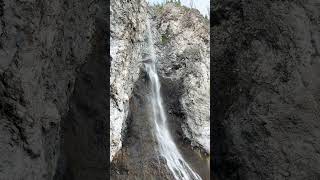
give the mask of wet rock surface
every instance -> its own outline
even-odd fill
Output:
[[[163,97],[163,101],[165,102],[165,106],[167,114],[168,126],[170,127],[170,131],[179,150],[182,154],[184,158],[194,170],[196,172],[201,176],[203,180],[210,180],[210,158],[206,152],[201,149],[191,146],[190,140],[184,135],[183,130],[183,123],[186,118],[186,114],[183,113],[182,108],[183,108],[179,100],[180,100],[184,92],[183,84],[181,80],[168,78],[161,78],[161,85],[162,83],[161,89]]]
[[[151,91],[150,88],[150,82],[146,73],[142,69],[142,73],[137,81],[133,90],[133,95],[130,101],[130,107],[127,127],[128,127],[122,149],[115,155],[111,165],[111,179],[117,180],[134,179],[151,179],[158,180],[163,179],[170,180],[175,179],[166,164],[166,160],[162,158],[157,148],[158,143],[154,134],[152,118],[152,110],[150,96]],[[184,143],[181,126],[179,115],[168,113],[168,120],[171,134],[172,134],[177,145],[180,151],[186,160],[197,173],[199,173],[204,180],[209,179],[209,166],[206,157],[191,149],[190,143]],[[169,87],[162,87],[162,94],[172,94],[173,93],[179,94],[179,89],[172,86]],[[177,99],[172,99],[168,102],[166,97],[163,98],[167,109],[171,109],[166,106],[174,106],[173,101]],[[173,91],[169,93],[169,89]]]
[[[153,125],[151,117],[152,109],[150,99],[150,89],[147,74],[142,73],[139,79],[136,83],[133,91],[133,95],[130,101],[130,108],[127,123],[127,128],[128,127],[122,149],[117,154],[113,160],[111,166],[111,179],[159,179],[171,179],[174,177],[170,176],[170,171],[167,169],[163,160],[159,159],[159,154],[157,151],[157,145],[156,138],[153,134]]]
[[[182,89],[176,89],[182,93],[176,101],[178,109],[172,109],[185,117],[181,119],[182,132],[183,136],[190,142],[192,146],[200,148],[203,152],[210,153],[210,122],[209,118],[210,114],[210,78],[209,39],[209,21],[201,15],[199,11],[182,6],[178,6],[174,3],[168,3],[161,8],[155,7],[150,11],[154,21],[153,25],[157,54],[159,70],[159,74],[170,81],[179,83],[173,86],[178,86]],[[163,80],[163,85],[167,82]],[[171,95],[164,94],[166,97]],[[171,99],[175,99],[172,95]]]
[[[213,151],[214,173],[222,180],[235,179],[291,179],[295,180],[306,179],[320,179],[320,170],[319,111],[320,83],[319,78],[320,58],[319,54],[320,40],[319,11],[320,5],[318,1],[265,1],[261,2],[252,0],[242,1],[222,1],[218,0],[213,3],[211,14],[211,32],[212,42],[211,55],[213,80],[213,115]]]
[[[157,67],[159,67],[158,71],[161,81],[161,91],[164,99],[165,113],[167,113],[170,130],[179,149],[186,160],[196,172],[200,174],[204,179],[209,179],[209,166],[207,156],[209,152],[209,58],[208,40],[209,36],[208,28],[209,22],[202,17],[199,12],[180,6],[173,6],[169,2],[164,8],[164,12],[158,12],[150,7],[146,7],[145,18],[149,18],[151,13],[151,21],[153,38],[156,42]],[[141,48],[140,62],[137,62],[135,58],[125,63],[131,62],[118,74],[125,74],[128,72],[131,77],[139,75],[131,94],[126,91],[128,99],[122,102],[130,103],[126,111],[129,114],[127,118],[122,120],[117,126],[121,136],[115,143],[120,148],[119,143],[122,143],[122,147],[115,155],[112,161],[111,168],[111,179],[174,179],[166,164],[165,159],[162,159],[158,151],[157,142],[153,134],[151,114],[150,88],[150,83],[144,68],[143,63],[148,63],[149,56],[146,33],[144,33],[142,39],[140,48],[137,42],[134,47],[133,53],[138,53],[137,49]],[[178,25],[172,35],[172,39],[165,44],[160,44],[162,35],[176,24]],[[180,19],[187,13],[193,20],[188,26],[187,32],[183,35],[183,28],[185,28],[186,19]],[[129,84],[133,82],[123,81],[126,79],[118,79],[118,82]],[[127,61],[122,56],[118,56],[119,60]],[[202,102],[195,107],[200,111],[193,109],[196,103]],[[195,33],[193,28],[201,29]],[[124,94],[120,94],[116,97],[122,98]],[[192,146],[197,147],[197,150],[193,150]],[[163,30],[158,31],[160,25]],[[133,66],[141,68],[136,70]],[[195,42],[190,39],[190,34]],[[139,66],[131,63],[139,63]],[[166,20],[170,24],[165,24]]]

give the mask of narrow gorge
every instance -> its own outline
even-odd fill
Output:
[[[210,4],[210,18],[197,9],[204,0],[164,0],[157,4],[160,0],[50,0],[0,0],[0,180],[164,180],[189,179],[244,180],[320,180],[320,0],[213,0]]]
[[[111,152],[112,157],[111,170],[111,179],[183,179],[187,180],[208,179],[210,174],[209,161],[210,145],[209,106],[209,22],[198,10],[189,8],[171,2],[160,6],[151,6],[142,1],[136,16],[131,17],[142,17],[138,20],[126,20],[130,22],[138,22],[132,29],[141,30],[138,36],[142,35],[138,41],[133,43],[133,54],[136,53],[136,64],[129,63],[125,73],[120,71],[118,75],[132,76],[132,66],[138,67],[136,81],[132,82],[133,88],[127,91],[130,98],[126,101],[119,102],[121,95],[114,93],[120,98],[115,98],[112,108],[121,102],[127,110],[123,111],[128,113],[127,118],[121,119],[122,123],[118,124],[111,118],[111,130],[118,129],[118,136],[112,134],[110,140],[115,146],[115,153]],[[121,50],[114,48],[115,61],[121,60],[119,57]],[[111,87],[121,91],[124,87],[111,83]],[[118,15],[116,7],[111,4],[114,8],[112,12]],[[119,30],[118,22],[112,29]],[[116,38],[111,40],[111,44],[118,42]],[[114,82],[122,80],[114,76]],[[194,106],[201,110],[196,112]],[[110,133],[117,133],[115,130]]]

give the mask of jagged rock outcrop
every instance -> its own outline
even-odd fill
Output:
[[[149,5],[144,18],[150,18],[152,37],[147,33],[142,34],[144,37],[142,44],[142,56],[138,57],[142,61],[148,63],[150,56],[149,38],[153,38],[156,44],[157,66],[161,81],[161,91],[165,108],[168,118],[169,131],[172,133],[175,143],[189,164],[204,179],[209,179],[209,170],[206,158],[192,149],[190,144],[200,147],[209,153],[209,51],[209,22],[202,17],[199,12],[182,6],[178,6],[168,3],[162,7],[162,11],[158,11]],[[165,158],[159,154],[157,140],[155,136],[153,119],[150,119],[152,116],[150,79],[143,66],[129,69],[128,71],[132,77],[136,73],[139,75],[137,80],[134,84],[132,94],[125,94],[129,99],[129,114],[126,120],[127,127],[123,126],[124,119],[118,126],[127,130],[122,139],[120,139],[115,143],[123,142],[122,147],[114,157],[111,166],[111,179],[173,179],[173,175],[167,166]],[[170,34],[170,38],[165,44],[161,42],[161,36],[169,31],[175,31]],[[181,137],[185,137],[189,138],[189,142],[185,143]],[[118,79],[123,83],[132,83],[132,81],[128,82],[123,79]],[[137,63],[135,59],[129,59],[130,64],[132,62]],[[186,22],[188,13],[191,22]],[[199,29],[196,33],[194,28]],[[140,72],[135,70],[141,68]],[[123,70],[118,72],[122,74]],[[120,87],[125,90],[126,87]],[[197,106],[195,110],[193,106]],[[173,30],[170,27],[174,26]]]
[[[111,0],[111,22],[110,26],[111,31],[110,48],[111,59],[110,84],[110,158],[111,161],[116,152],[121,148],[123,139],[123,133],[126,129],[126,123],[129,107],[129,98],[131,97],[134,84],[138,77],[143,64],[138,61],[142,61],[142,46],[144,39],[144,32],[146,28],[146,23],[147,13],[146,9],[147,5],[144,0],[138,1],[131,1],[129,2],[125,1]]]
[[[155,150],[158,144],[155,138],[152,121],[150,118],[152,110],[150,106],[151,102],[149,96],[148,96],[151,92],[148,76],[142,71],[133,89],[132,97],[130,99],[127,129],[128,129],[123,140],[123,146],[113,159],[111,166],[111,179],[115,180],[130,179],[161,179],[168,180],[173,179],[172,175],[164,162],[159,160],[159,154],[157,150]]]
[[[273,1],[269,0],[263,1],[248,0],[244,1],[232,0],[217,0],[212,4],[211,19],[212,46],[211,53],[213,79],[213,112],[212,117],[214,122],[213,131],[213,154],[215,174],[222,179],[241,179],[245,180],[260,179],[270,180],[277,179],[288,179],[292,180],[309,179],[320,179],[320,135],[319,131],[320,123],[320,53],[320,4],[318,0],[296,1]]]
[[[183,134],[191,143],[194,146],[199,147],[209,153],[210,151],[210,70],[209,47],[209,21],[201,15],[198,10],[180,6],[175,3],[168,3],[161,7],[157,7],[153,8],[153,22],[154,36],[156,39],[157,55],[160,75],[162,78],[163,89],[167,89],[163,95],[167,97],[166,103],[174,99],[172,106],[168,105],[168,110],[170,114],[174,114],[181,117],[181,123]],[[166,86],[169,82],[170,86]],[[177,86],[177,89],[172,88]]]
[[[97,19],[107,19],[100,10],[107,6],[101,1],[92,2],[86,1],[67,1],[63,0],[53,1],[24,1],[0,0],[0,7],[0,133],[0,179],[21,180],[19,179],[31,180],[52,179],[57,169],[57,162],[60,152],[60,122],[68,111],[68,100],[73,91],[76,72],[80,65],[90,60],[89,55],[96,42]]]

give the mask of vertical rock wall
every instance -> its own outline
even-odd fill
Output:
[[[132,93],[134,83],[138,78],[140,70],[142,57],[142,46],[144,39],[144,32],[146,28],[146,23],[147,13],[146,9],[147,5],[144,0],[135,1],[113,0],[111,2],[111,22],[110,26],[111,31],[110,48],[111,57],[110,86],[110,154],[111,152],[110,161],[111,161],[116,152],[122,147],[123,133],[126,128],[126,123],[129,107],[129,99]]]
[[[170,99],[177,99],[177,102],[171,102],[175,104],[167,106],[169,114],[174,114],[176,117],[181,117],[180,124],[182,126],[183,136],[187,138],[193,146],[199,147],[208,153],[210,152],[210,79],[209,38],[209,21],[202,16],[198,10],[176,5],[175,3],[169,3],[161,7],[155,7],[153,11],[154,19],[154,35],[156,42],[159,70],[162,81],[163,87],[166,94],[162,94],[169,99],[165,103],[170,104]],[[172,119],[177,122],[177,118]]]
[[[320,134],[319,130],[320,124],[320,53],[320,4],[318,0],[295,1],[273,1],[269,0],[263,1],[248,0],[242,1],[226,0],[213,2],[213,10],[211,14],[211,22],[212,44],[211,55],[213,79],[213,116],[214,120],[213,139],[213,153],[215,173],[222,179],[316,179],[320,179]]]
[[[68,110],[68,100],[73,90],[76,71],[80,64],[84,63],[94,44],[95,32],[95,19],[100,5],[98,1],[93,3],[76,0],[71,1],[61,0],[53,1],[43,0],[39,1],[31,0],[27,1],[17,0],[0,0],[0,7],[0,179],[21,180],[52,179],[56,170],[59,153],[60,135],[60,121]]]

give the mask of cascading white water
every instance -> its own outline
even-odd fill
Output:
[[[166,161],[168,167],[176,180],[201,180],[201,177],[195,172],[192,169],[184,159],[181,154],[176,145],[168,129],[167,120],[165,112],[162,101],[160,90],[160,83],[158,75],[156,69],[156,55],[154,49],[154,45],[152,36],[150,22],[148,18],[147,22],[148,40],[148,46],[149,50],[150,58],[145,64],[146,70],[150,79],[152,92],[151,93],[152,114],[153,114],[152,120],[153,120],[155,135],[158,142],[159,147],[159,151],[161,155]]]

